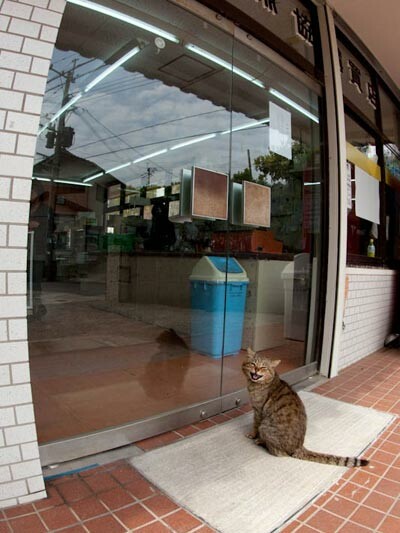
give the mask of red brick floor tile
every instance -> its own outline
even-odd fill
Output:
[[[64,504],[64,502],[56,488],[50,485],[51,486],[46,486],[47,495],[48,497],[44,499],[40,500],[34,502],[34,507],[39,510],[50,508],[60,505]]]
[[[225,413],[225,415],[232,419],[241,416],[243,414],[239,409],[236,409],[229,411]]]
[[[300,525],[299,529],[296,530],[296,533],[314,533],[317,531],[320,533],[320,530],[318,530],[314,528],[304,524]]]
[[[23,515],[30,514],[35,512],[35,510],[32,504],[26,504],[22,505],[17,505],[17,506],[6,509],[3,511],[6,518],[11,518]]]
[[[133,482],[141,478],[140,474],[132,467],[126,463],[121,465],[116,468],[109,471],[109,472],[117,481],[123,485]]]
[[[353,515],[351,515],[350,520],[366,527],[373,529],[375,529],[377,525],[381,522],[385,515],[382,512],[362,506],[357,509]]]
[[[354,474],[350,478],[352,482],[362,487],[366,488],[370,490],[375,486],[379,479],[379,477],[374,475],[368,470],[356,470]]]
[[[400,498],[392,508],[389,513],[397,517],[400,517]]]
[[[115,512],[115,516],[129,529],[133,529],[144,525],[155,520],[155,517],[148,511],[139,503],[137,503],[130,506]]]
[[[89,520],[84,522],[84,526],[92,533],[119,533],[126,532],[126,528],[119,523],[114,517],[108,515],[106,516],[97,518]]]
[[[388,465],[392,464],[395,459],[396,456],[390,453],[384,452],[378,449],[372,454],[371,459],[374,461],[378,461],[387,465]]]
[[[156,493],[156,489],[145,479],[139,479],[134,482],[125,485],[126,490],[127,490],[135,497],[139,499],[143,499],[152,496]]]
[[[378,482],[376,486],[376,490],[390,496],[397,497],[400,493],[400,483],[385,479],[383,479]]]
[[[62,530],[63,533],[86,533],[87,531],[83,526],[79,525],[74,525],[76,526],[69,527]]]
[[[218,424],[224,423],[232,419],[223,414],[218,414],[220,415],[216,415],[210,418],[209,420]]]
[[[147,525],[136,530],[135,529],[135,533],[171,533],[170,529],[160,522],[154,522],[154,523]]]
[[[396,443],[400,445],[400,433],[391,433],[388,438],[389,441],[392,442]]]
[[[284,526],[284,527],[281,531],[281,533],[292,533],[295,529],[299,527],[301,523],[298,521],[297,520],[290,522],[288,525]]]
[[[385,452],[394,454],[394,455],[398,453],[399,447],[397,443],[389,442],[391,441],[385,441],[379,448],[380,450]]]
[[[14,533],[41,533],[47,531],[44,525],[37,514],[33,514],[22,517],[11,519],[9,523]]]
[[[399,518],[388,516],[383,521],[379,526],[377,530],[381,533],[395,533],[395,532],[400,530],[400,527]]]
[[[181,438],[177,433],[173,432],[168,432],[163,434],[143,440],[136,442],[135,441],[135,445],[145,451],[148,451],[164,445],[169,444],[181,439]]]
[[[41,511],[40,515],[42,519],[46,524],[50,530],[58,529],[72,525],[78,522],[78,520],[71,511],[67,505],[61,505],[54,508]]]
[[[134,499],[132,495],[126,490],[122,488],[118,487],[110,490],[110,491],[103,492],[98,496],[102,502],[108,509],[113,510],[118,509],[125,506],[133,503]]]
[[[392,498],[376,492],[371,492],[369,496],[363,501],[363,505],[370,507],[383,512],[387,512],[388,510],[393,504],[395,500]]]
[[[95,497],[90,497],[71,504],[71,508],[78,516],[82,521],[91,518],[107,513],[109,512],[100,501]]]
[[[182,509],[181,509],[163,518],[163,521],[169,525],[176,533],[186,533],[190,531],[196,527],[201,525],[201,522],[192,515]]]
[[[325,509],[333,513],[342,517],[348,517],[356,509],[359,504],[358,503],[344,498],[339,496],[335,496],[329,500],[323,507]]]
[[[318,510],[305,524],[314,528],[322,533],[332,533],[338,529],[343,522],[341,518],[334,515],[324,510]]]
[[[101,465],[94,467],[80,472],[79,475],[82,478],[90,477],[103,472],[106,471],[105,465]]]
[[[208,429],[215,426],[216,424],[207,419],[208,420],[204,420],[193,425],[197,428],[197,429],[202,430]]]
[[[309,517],[318,511],[318,507],[314,505],[309,506],[307,509],[297,516],[297,520],[298,520],[301,522],[306,522]]]
[[[9,522],[7,521],[0,521],[0,533],[10,533],[11,530],[9,526]]]
[[[77,478],[64,483],[58,486],[57,489],[63,499],[68,503],[70,503],[82,499],[86,498],[91,495],[91,491],[85,482],[81,479]]]
[[[148,508],[156,515],[161,517],[179,508],[175,503],[166,496],[162,494],[158,494],[150,498],[144,502],[147,508]]]
[[[314,505],[318,507],[322,507],[324,504],[326,502],[332,497],[333,493],[329,491],[323,493],[314,501]]]
[[[177,432],[178,433],[184,437],[186,437],[199,432],[200,430],[194,426],[193,425],[189,425],[178,429]]]
[[[198,529],[197,528],[195,533],[218,533],[217,530],[215,530],[211,528],[208,526],[205,525]]]
[[[49,482],[54,486],[58,486],[67,482],[71,481],[77,477],[72,474],[68,474],[70,475],[60,475],[60,476],[53,479]]]
[[[369,465],[365,468],[365,471],[369,471],[375,475],[378,476],[383,476],[387,470],[388,469],[388,465],[372,460]]]
[[[385,474],[385,478],[386,478],[393,481],[400,482],[400,468],[398,468],[390,467]]]
[[[351,482],[347,482],[338,489],[337,494],[344,497],[356,502],[360,502],[366,497],[369,492],[367,488],[357,485]]]
[[[95,494],[102,492],[115,488],[119,487],[119,485],[113,477],[109,473],[105,472],[102,472],[85,478],[85,482],[89,485],[92,490]]]
[[[245,413],[251,412],[253,410],[253,406],[252,408],[251,404],[247,403],[240,407],[240,411],[244,412]]]
[[[369,528],[367,528],[361,525],[350,521],[351,522],[345,522],[337,531],[337,533],[370,533],[373,531]]]

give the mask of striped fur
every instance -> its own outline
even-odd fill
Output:
[[[248,349],[248,359],[242,364],[242,369],[247,379],[248,390],[254,413],[253,431],[247,437],[254,439],[256,443],[265,447],[271,455],[282,456],[290,456],[296,458],[320,463],[351,467],[367,466],[369,460],[352,457],[342,457],[310,451],[303,447],[307,422],[304,405],[299,396],[285,381],[281,380],[275,370],[280,362],[279,360],[271,360]]]

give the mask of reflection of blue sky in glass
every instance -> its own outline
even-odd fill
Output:
[[[209,101],[176,87],[168,86],[158,80],[150,80],[140,73],[128,71],[120,67],[91,91],[83,96],[67,114],[66,125],[75,128],[75,143],[70,149],[75,155],[92,161],[104,169],[110,168],[192,139],[215,132],[220,133],[230,128],[229,97],[229,73],[218,73],[226,82],[226,106],[218,106]],[[229,172],[230,135],[218,136],[196,143],[125,168],[115,172],[115,176],[122,181],[140,185],[141,178],[147,174],[147,169],[151,166],[153,179],[160,183],[166,183],[179,178],[180,170],[195,165],[225,172]],[[249,129],[234,134],[232,148],[233,172],[247,167],[247,149],[251,147],[255,156],[266,152],[267,140],[265,126],[256,126],[255,131]],[[90,62],[74,54],[55,51],[54,65],[65,70],[72,67],[74,58],[77,65],[85,62],[91,73],[81,77],[82,69],[76,68],[76,82],[72,84],[70,94],[76,94],[106,67],[99,61]],[[43,124],[61,107],[63,86],[59,79],[49,84],[50,89],[47,94],[42,113]],[[234,113],[232,119],[233,125],[246,124],[252,119],[241,113]],[[38,146],[38,152],[45,153],[43,133]],[[53,85],[58,88],[54,91],[50,90]]]
[[[68,150],[78,157],[91,161],[105,170],[124,165],[112,174],[122,182],[140,185],[147,177],[150,169],[152,182],[168,183],[179,178],[181,170],[195,165],[233,174],[248,167],[249,155],[252,162],[255,158],[268,152],[268,125],[256,123],[261,118],[266,118],[268,110],[268,90],[272,85],[314,112],[318,104],[317,97],[286,73],[241,43],[234,42],[234,63],[250,69],[262,80],[265,89],[258,87],[209,60],[201,58],[204,74],[187,84],[191,72],[183,71],[165,75],[162,70],[172,62],[189,53],[181,44],[168,43],[160,52],[152,43],[154,37],[134,31],[128,42],[121,38],[109,43],[96,33],[96,46],[92,50],[101,50],[99,57],[107,57],[111,54],[114,59],[107,64],[103,60],[82,56],[78,52],[55,50],[42,112],[41,125],[46,124],[62,106],[65,77],[56,74],[72,71],[74,75],[69,90],[70,97],[82,93],[82,97],[65,113],[66,126],[73,126],[75,134],[74,143]],[[185,39],[204,39],[202,46],[207,47],[229,60],[232,37],[211,26],[204,28],[199,20],[190,16],[192,29],[185,29]],[[118,68],[89,91],[84,93],[85,88],[131,47],[137,46],[140,41],[143,49],[124,66]],[[38,160],[51,155],[53,151],[45,148],[46,132],[42,132],[38,144]],[[65,26],[65,40],[61,28],[59,38],[66,48],[75,47],[70,28]],[[254,121],[254,127],[228,135],[219,135],[232,128]],[[174,150],[170,148],[211,134],[215,136]],[[296,120],[304,124],[302,135],[309,135],[309,121],[298,116]],[[131,165],[125,164],[163,150],[167,151]],[[72,34],[80,35],[78,26]],[[235,110],[231,113],[231,96]],[[82,9],[83,20],[87,13]]]

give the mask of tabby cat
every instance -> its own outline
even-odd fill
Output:
[[[322,463],[349,467],[366,466],[369,460],[350,457],[342,457],[310,451],[303,446],[306,430],[306,414],[304,406],[299,396],[285,381],[281,380],[275,370],[281,360],[272,360],[249,349],[247,359],[243,362],[242,369],[247,379],[249,394],[254,413],[254,423],[252,433],[246,436],[255,440],[256,444],[264,445],[270,454],[277,456],[289,456],[300,459]]]

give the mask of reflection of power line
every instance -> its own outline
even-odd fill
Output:
[[[211,131],[199,133],[199,132],[192,134],[184,136],[176,137],[169,137],[166,139],[159,140],[148,143],[137,145],[131,148],[136,150],[147,147],[161,144],[174,141],[183,141],[196,138],[202,136],[206,137],[208,135],[213,134],[217,134],[222,132],[222,130],[211,130]],[[126,148],[121,148],[110,152],[104,152],[95,154],[91,154],[90,157],[98,157],[122,152],[126,150]],[[264,126],[259,124],[251,128],[252,131],[264,127]],[[250,127],[245,130],[250,131]]]
[[[107,98],[118,93],[123,92],[128,90],[132,91],[139,88],[149,86],[157,83],[157,81],[147,81],[143,83],[132,86],[128,79],[127,82],[122,82],[121,84],[115,83],[118,88],[112,91],[105,92],[100,92],[96,94],[93,94],[85,99],[86,102],[91,102],[103,98]]]
[[[90,118],[102,127],[107,131],[113,135],[113,136],[108,139],[118,139],[128,147],[123,150],[127,150],[130,149],[133,151],[138,153],[137,155],[143,155],[138,152],[135,147],[133,147],[128,143],[117,135],[110,129],[105,125],[91,113],[87,110],[84,111],[90,116]],[[105,155],[117,153],[119,151],[112,150],[110,151],[105,153]],[[166,171],[164,172],[169,172],[169,171],[160,165],[159,164],[159,169]],[[107,144],[105,143],[104,143],[107,147],[108,148]],[[94,156],[89,156],[92,157],[96,157]],[[90,125],[89,127],[92,129]],[[155,168],[152,170],[156,170]],[[151,159],[148,160],[151,161]]]
[[[136,128],[119,134],[120,137],[130,134],[161,126],[168,125],[177,122],[194,118],[198,118],[202,116],[214,114],[220,112],[220,110],[207,111],[209,112],[191,114],[193,115],[187,115],[165,121],[152,124],[140,128]],[[102,141],[104,140],[108,140],[113,137],[109,137],[105,139],[101,139],[98,141],[93,141],[79,146],[76,148],[82,149]]]
[[[135,148],[131,146],[128,142],[121,138],[121,136],[115,133],[102,122],[93,115],[89,110],[85,109],[85,111],[91,118],[94,121],[99,125],[106,131],[112,135],[106,140],[112,140],[117,139],[124,144],[125,144],[126,148],[124,149],[130,149],[135,152]],[[106,145],[106,141],[101,141]],[[115,153],[112,151],[108,153]]]

